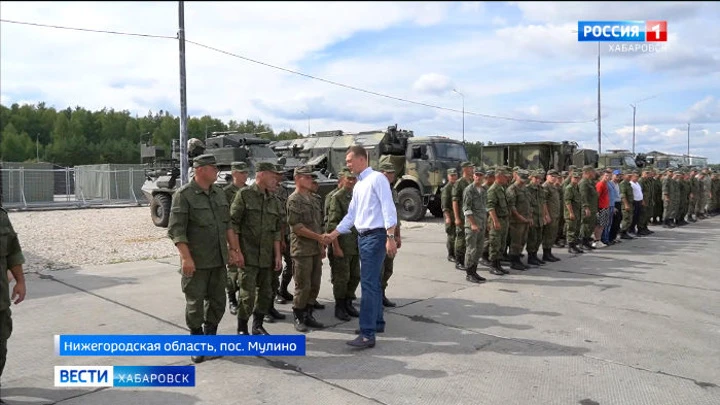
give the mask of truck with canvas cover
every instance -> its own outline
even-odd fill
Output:
[[[356,144],[364,147],[367,151],[370,166],[377,170],[380,163],[387,161],[392,163],[396,170],[396,181],[393,187],[398,192],[399,204],[398,216],[404,221],[418,221],[425,217],[427,210],[437,217],[441,217],[440,190],[447,180],[447,168],[459,169],[461,162],[469,158],[462,142],[440,136],[415,137],[413,131],[398,129],[396,124],[384,130],[348,133],[339,130],[319,132],[312,136],[287,142],[279,142],[271,146],[279,156],[288,159],[293,158],[313,167],[330,178],[336,178],[340,170],[346,166],[345,158],[349,147]]]
[[[525,169],[532,170],[541,169],[546,170],[553,169],[564,172],[570,165],[580,166],[589,165],[595,166],[597,162],[597,152],[590,149],[579,149],[577,143],[568,141],[560,142],[547,142],[499,143],[484,145],[481,149],[481,163],[484,168],[499,166],[519,167]]]

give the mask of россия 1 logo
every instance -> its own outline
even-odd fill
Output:
[[[578,21],[578,42],[667,42],[667,21]]]

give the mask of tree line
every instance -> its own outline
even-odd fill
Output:
[[[150,112],[144,117],[133,116],[128,110],[119,111],[105,108],[96,112],[79,107],[56,110],[43,102],[36,105],[25,104],[21,106],[16,103],[8,107],[0,104],[0,161],[15,162],[49,162],[64,166],[111,163],[121,164],[140,163],[140,143],[149,143],[170,150],[172,140],[179,137],[180,120],[166,111]],[[243,122],[231,120],[226,123],[208,115],[200,117],[187,117],[188,138],[205,139],[206,135],[216,131],[239,131],[243,133],[261,133],[260,137],[272,140],[296,139],[303,135],[291,129],[276,133],[269,124],[247,120]]]

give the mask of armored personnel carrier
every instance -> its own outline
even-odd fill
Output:
[[[285,157],[289,162],[292,158],[301,164],[310,165],[329,178],[336,178],[340,170],[346,166],[345,158],[348,148],[355,144],[362,145],[368,152],[370,166],[377,169],[381,162],[390,161],[395,167],[397,180],[393,187],[397,191],[400,202],[398,214],[401,219],[407,221],[418,221],[425,217],[427,210],[437,217],[442,217],[440,202],[440,189],[447,181],[446,171],[451,168],[459,169],[460,163],[468,159],[466,150],[462,142],[439,136],[415,137],[413,131],[399,130],[397,124],[381,130],[353,133],[345,133],[340,130],[319,132],[311,136],[290,141],[280,141],[270,145],[279,157]]]
[[[241,161],[247,163],[250,169],[247,185],[254,183],[256,163],[265,162],[282,165],[286,170],[280,185],[285,189],[280,192],[289,195],[295,187],[292,174],[294,167],[287,167],[285,158],[278,158],[269,145],[271,141],[258,137],[263,133],[253,134],[244,134],[237,131],[214,132],[204,141],[192,137],[188,142],[188,156],[190,163],[194,157],[207,153],[213,154],[217,160],[219,172],[216,184],[222,187],[232,182],[231,165],[233,161]],[[159,227],[167,227],[169,219],[172,195],[179,186],[180,170],[179,147],[175,141],[172,148],[172,156],[168,159],[161,148],[148,145],[141,145],[141,158],[146,166],[146,180],[141,189],[150,204],[151,217],[154,224]],[[320,187],[319,192],[323,197],[337,186],[337,180],[329,179],[323,176],[318,179]],[[189,167],[189,178],[192,178],[193,170]]]

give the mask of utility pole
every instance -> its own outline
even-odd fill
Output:
[[[602,132],[601,127],[601,80],[600,82],[601,76],[601,71],[600,47],[601,43],[598,41],[598,79],[597,100],[598,98],[597,104],[597,108],[598,112],[597,113],[598,135],[598,154],[602,153],[601,144],[601,136]]]
[[[636,125],[636,105],[630,104],[632,105],[630,105],[633,110],[633,128],[632,147],[632,152],[634,156],[635,154],[635,147],[636,131],[635,133]]]
[[[455,89],[452,91],[460,95],[462,99],[462,134],[463,144],[465,144],[465,130],[464,132],[465,123],[464,125],[465,119],[464,99],[464,94],[461,93]]]
[[[187,127],[187,111],[186,88],[185,42],[184,15],[184,2],[181,0],[179,3],[179,29],[178,33],[179,45],[180,81],[180,168],[181,172],[180,183],[181,186],[188,183],[188,171],[189,167],[188,156]]]
[[[688,123],[687,126],[687,157],[688,155],[687,163],[689,166],[690,162],[690,123]]]

